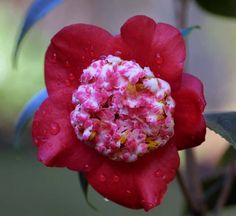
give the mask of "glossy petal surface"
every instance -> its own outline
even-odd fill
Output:
[[[175,176],[176,171],[179,165],[179,159],[176,147],[173,143],[170,143],[165,146],[133,163],[124,163],[105,160],[94,172],[90,172],[86,175],[89,182],[95,189],[105,197],[129,208],[144,208],[146,211],[160,204],[160,203],[167,188],[167,185]]]
[[[99,164],[100,158],[98,154],[94,150],[83,144],[79,142],[70,123],[70,113],[73,108],[70,104],[71,98],[71,91],[60,91],[51,96],[41,105],[40,109],[36,112],[33,123],[32,134],[33,135],[35,144],[38,146],[38,157],[41,162],[48,166],[65,167],[78,171],[82,170],[87,171],[92,169]]]
[[[189,74],[184,74],[183,77],[181,87],[177,92],[173,94],[176,103],[175,114],[175,142],[179,150],[188,148],[196,146],[200,144],[205,140],[206,126],[204,118],[202,114],[206,104],[203,93],[203,86],[200,80],[193,76]]]

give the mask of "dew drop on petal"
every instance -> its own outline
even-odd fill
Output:
[[[154,207],[155,206],[151,203],[147,203],[147,204],[150,209]]]
[[[159,169],[155,171],[154,175],[157,177],[158,177],[162,174],[161,173]]]
[[[69,78],[71,81],[75,80],[75,77],[73,73],[70,73],[69,76]]]
[[[114,177],[113,175],[113,180],[114,182],[118,182],[119,180],[119,176],[115,175]]]
[[[167,178],[166,174],[165,176],[164,174],[162,177],[162,180],[166,180]]]
[[[59,133],[60,129],[60,127],[58,123],[53,122],[52,124],[51,122],[50,129],[50,133],[53,135],[55,135]]]
[[[71,81],[67,79],[66,78],[65,83],[68,87],[71,86]]]
[[[119,56],[123,53],[121,51],[115,51],[115,56]]]
[[[34,138],[34,142],[37,146],[39,143],[39,142],[38,138]]]
[[[164,60],[162,56],[161,57],[160,53],[157,53],[156,55],[156,59],[155,59],[157,64],[159,65],[163,64]]]
[[[55,53],[53,53],[52,60],[54,62],[58,61],[57,60],[57,54]]]
[[[127,195],[131,195],[131,191],[130,190],[126,190]]]
[[[84,170],[87,171],[91,170],[90,169],[89,165],[87,164],[84,165]]]
[[[69,67],[70,65],[69,61],[67,59],[65,63],[66,67]]]
[[[101,182],[105,182],[106,180],[106,178],[102,173],[99,177],[99,181]]]

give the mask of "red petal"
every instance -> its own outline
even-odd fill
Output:
[[[114,54],[119,56],[123,59],[128,60],[134,60],[138,62],[141,66],[147,66],[148,64],[148,57],[149,57],[148,53],[150,52],[152,40],[155,31],[156,25],[155,21],[147,16],[143,16],[139,15],[140,16],[135,16],[127,20],[121,28],[121,35],[118,35],[115,39],[114,37],[113,46],[113,52]]]
[[[179,30],[172,26],[167,24],[161,23],[157,23],[156,30],[153,38],[152,49],[155,51],[151,54],[153,55],[150,59],[149,65],[150,65],[152,71],[156,72],[156,75],[165,80],[169,82],[173,89],[178,88],[180,83],[184,65],[186,54],[185,43],[183,38]]]
[[[175,114],[175,137],[174,135],[176,145],[179,150],[196,146],[200,144],[205,140],[206,126],[204,118],[202,114],[204,110],[206,103],[204,97],[203,90],[203,86],[200,80],[193,76],[189,74],[184,74],[183,76],[181,88],[176,92],[172,93],[176,103]]]
[[[46,54],[45,65],[45,77],[47,89],[49,94],[50,94],[63,88],[69,88],[74,89],[78,87],[79,83],[79,79],[83,69],[87,67],[91,64],[92,60],[97,59],[101,56],[110,54],[109,48],[112,35],[106,31],[98,27],[90,25],[80,24],[76,24],[64,28],[60,31],[54,36],[48,49]]]
[[[70,112],[72,111],[73,107],[71,103],[71,91],[61,91],[53,94],[41,105],[39,109],[36,113],[34,117],[33,125],[32,130],[32,135],[35,143],[38,147],[38,154],[39,160],[43,162],[46,166],[66,167],[78,171],[89,171],[99,165],[100,157],[93,149],[79,142],[70,123]]]
[[[88,173],[86,176],[90,184],[101,194],[108,199],[130,208],[143,208],[147,211],[157,205],[159,205],[166,191],[168,183],[173,180],[177,169],[179,165],[179,159],[177,150],[174,144],[170,143],[165,146],[152,153],[151,153],[140,158],[135,162],[131,163],[118,162],[107,160],[98,168],[92,172]]]
[[[142,67],[147,66],[151,68],[155,75],[169,82],[173,90],[179,88],[180,83],[186,54],[185,45],[184,39],[179,31],[174,27],[170,25],[161,23],[156,24],[154,20],[145,16],[136,16],[131,18],[122,26],[121,31],[121,36],[116,37],[113,42],[113,53],[118,54],[121,58],[130,60],[135,59]]]

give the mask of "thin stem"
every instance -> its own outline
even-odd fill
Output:
[[[183,193],[183,194],[188,206],[192,209],[196,209],[195,203],[193,199],[192,198],[190,191],[189,191],[185,181],[179,169],[177,172],[177,180],[181,189],[181,190]]]
[[[228,166],[225,171],[225,176],[224,187],[222,189],[216,204],[214,212],[215,212],[215,216],[219,216],[221,211],[224,206],[224,205],[226,202],[230,192],[232,186],[233,180],[235,173],[234,167],[235,165],[235,160],[234,160],[231,165]]]
[[[189,187],[192,192],[192,198],[198,207],[198,214],[196,215],[202,215],[202,216],[206,215],[206,207],[204,202],[204,198],[202,186],[199,174],[199,172],[194,152],[192,149],[188,149],[187,151],[186,149],[186,170],[188,182]]]

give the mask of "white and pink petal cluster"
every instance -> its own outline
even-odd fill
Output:
[[[131,162],[136,161],[138,157],[156,149],[161,146],[165,145],[174,134],[174,122],[173,115],[175,106],[175,102],[171,96],[171,89],[169,84],[165,81],[156,77],[148,67],[143,68],[134,61],[123,60],[115,56],[110,55],[93,62],[88,68],[84,69],[80,79],[81,84],[73,94],[72,101],[75,107],[71,114],[71,123],[79,140],[94,148],[100,153],[108,157],[113,160]]]

